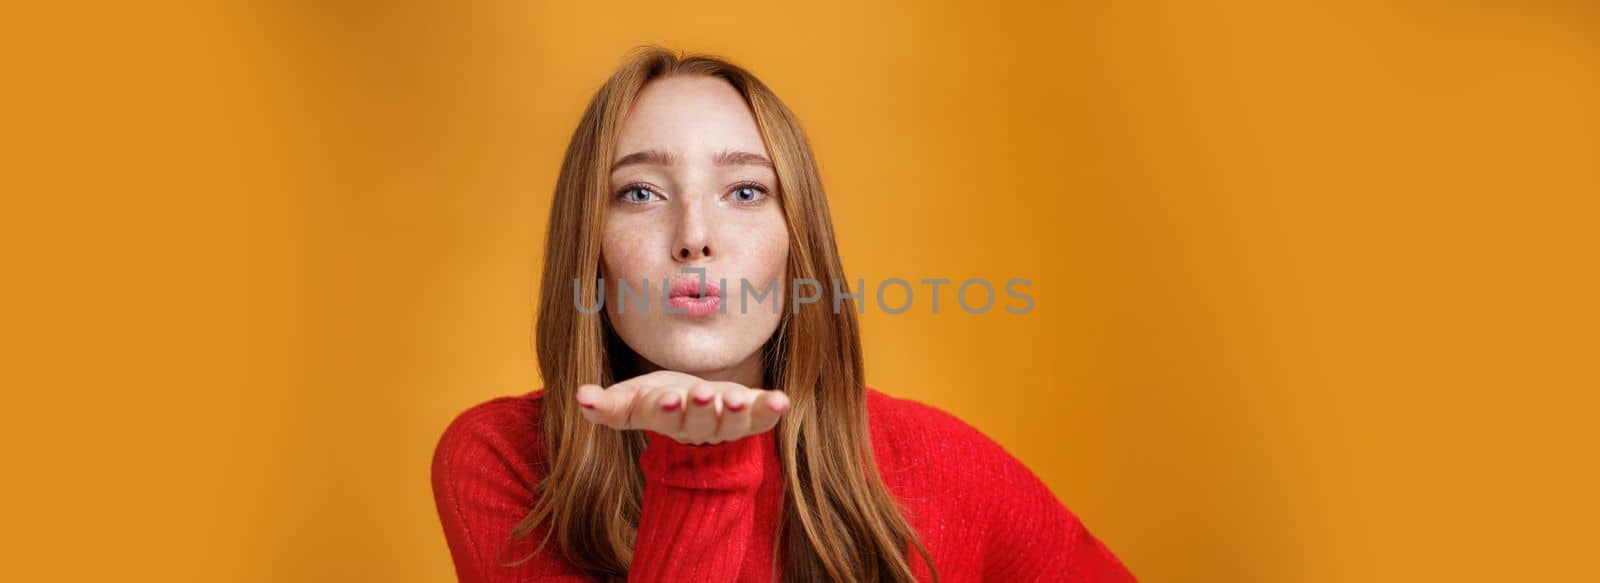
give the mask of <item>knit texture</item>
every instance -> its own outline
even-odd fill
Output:
[[[1028,468],[991,439],[945,410],[867,388],[868,420],[877,464],[886,484],[934,560],[942,581],[1134,581],[1132,574]],[[762,582],[773,581],[773,554],[784,484],[772,431],[716,445],[690,445],[647,431],[648,446],[638,461],[647,481],[629,581]],[[543,524],[526,540],[513,542],[508,534],[528,513],[546,464],[539,428],[543,389],[520,396],[497,397],[464,411],[445,429],[432,461],[432,490],[459,581],[470,583],[526,581],[592,581],[549,547],[516,568],[499,566],[528,555],[548,529]],[[921,556],[908,545],[908,558],[919,581],[932,581]]]

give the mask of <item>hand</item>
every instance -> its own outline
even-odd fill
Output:
[[[608,388],[588,383],[579,387],[574,396],[586,419],[619,430],[647,430],[657,432],[686,444],[713,444],[735,440],[772,429],[789,406],[789,398],[780,390],[752,389],[733,382],[706,381],[692,375],[671,371],[656,371],[617,383]]]

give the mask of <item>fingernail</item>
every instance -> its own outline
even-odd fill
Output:
[[[743,400],[736,397],[726,397],[723,402],[729,411],[739,411],[743,409],[745,405],[742,401]]]
[[[591,410],[595,409],[595,405],[594,404],[582,402],[580,401],[580,405],[586,409],[590,409]]]
[[[681,404],[678,395],[670,395],[663,398],[663,402],[662,406],[665,411],[675,411]]]
[[[697,405],[704,405],[709,404],[712,400],[712,396],[708,395],[697,395],[692,396],[694,401]]]
[[[789,405],[788,399],[785,397],[780,397],[779,399],[775,399],[771,406],[772,410],[776,412],[781,412],[787,409]]]

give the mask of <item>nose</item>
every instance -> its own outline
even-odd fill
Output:
[[[672,248],[673,259],[682,264],[711,258],[714,251],[709,228],[700,205],[690,204],[682,208],[677,238]]]
[[[676,255],[677,259],[681,261],[690,261],[700,258],[708,258],[712,255],[709,245],[702,245],[699,249],[695,249],[691,246],[680,246]]]

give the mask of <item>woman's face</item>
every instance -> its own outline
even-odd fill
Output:
[[[612,167],[602,250],[606,313],[621,338],[650,365],[714,380],[727,380],[757,387],[761,381],[761,349],[779,325],[787,257],[788,239],[775,172],[751,111],[736,90],[721,78],[687,75],[657,79],[641,90],[624,121]],[[713,297],[716,290],[698,290],[699,272],[684,269],[703,269],[705,283],[722,287],[720,300],[696,298],[697,291]],[[618,286],[625,283],[633,294],[619,298]],[[746,281],[753,293],[740,294]],[[771,285],[772,293],[757,300]]]

